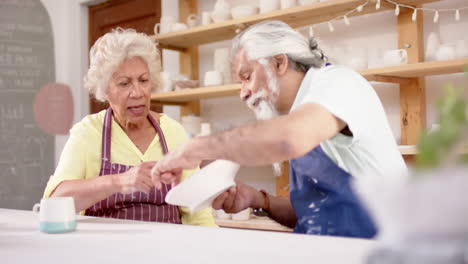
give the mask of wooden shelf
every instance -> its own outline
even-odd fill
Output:
[[[418,153],[417,149],[415,145],[399,145],[398,148],[401,154],[404,155],[416,155]]]
[[[422,77],[426,76],[435,75],[455,73],[463,72],[465,67],[467,67],[468,63],[468,58],[462,58],[464,59],[459,59],[443,61],[438,61],[424,62],[409,64],[388,67],[371,69],[361,70],[360,72],[366,79],[371,79],[377,76],[393,77],[402,78],[409,78]]]
[[[240,84],[229,84],[231,85],[215,86],[205,87],[189,89],[179,90],[181,91],[168,92],[156,93],[152,94],[151,98],[153,102],[157,102],[165,104],[184,104],[188,102],[197,100],[214,98],[230,96],[235,96],[239,95],[240,90],[241,86]]]
[[[237,34],[236,31],[244,29],[248,26],[264,20],[272,19],[284,21],[294,28],[321,23],[343,15],[347,12],[366,2],[366,0],[333,0],[329,1],[311,4],[306,6],[300,6],[268,13],[255,15],[239,19],[235,19],[209,25],[201,26],[186,30],[158,35],[154,37],[159,43],[162,48],[180,50],[184,50],[189,47],[207,43],[231,39]],[[376,0],[370,0],[370,3],[364,8],[362,12],[355,12],[349,15],[350,17],[379,12],[388,10],[394,6],[382,1],[380,10],[376,10],[375,5]],[[414,5],[419,5],[439,0],[399,0],[399,4]]]
[[[421,77],[425,76],[463,72],[465,67],[468,65],[468,58],[445,61],[441,61],[425,62],[388,67],[372,69],[368,69],[359,71],[363,76],[369,80],[392,81],[394,77],[398,79],[405,78]],[[198,88],[181,90],[181,91],[157,93],[152,94],[152,101],[167,104],[184,104],[188,102],[197,100],[229,96],[238,96],[240,89],[240,84],[229,84],[231,85],[215,86]]]

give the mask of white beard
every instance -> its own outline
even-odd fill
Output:
[[[268,80],[267,89],[264,88],[249,97],[246,102],[247,106],[255,113],[257,120],[269,120],[280,115],[274,105],[273,100],[277,100],[279,93],[279,85],[276,77],[272,73],[270,66],[268,64],[260,62],[264,66],[267,76]],[[272,164],[275,176],[281,176],[282,166],[281,162],[276,162]],[[268,96],[267,91],[268,89],[271,93],[271,96]],[[259,101],[255,107],[254,104]]]

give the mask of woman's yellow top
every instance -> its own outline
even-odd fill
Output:
[[[83,120],[74,125],[70,132],[70,136],[63,150],[57,167],[54,174],[50,177],[44,193],[44,197],[48,197],[62,181],[68,180],[87,179],[98,177],[101,164],[101,147],[103,124],[106,111],[104,110],[98,113],[86,116]],[[155,136],[145,153],[141,152],[130,139],[113,117],[112,121],[111,140],[111,162],[128,165],[135,166],[143,162],[159,160],[163,155],[163,150],[158,135]],[[188,140],[187,135],[183,127],[177,122],[166,115],[161,113],[159,123],[165,137],[169,151],[173,150]],[[179,207],[183,224],[207,226],[216,226],[212,214],[211,208],[207,208],[191,214],[187,208],[183,207]],[[190,176],[195,170],[187,170],[183,172],[182,181]]]

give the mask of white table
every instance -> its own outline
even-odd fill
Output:
[[[77,230],[71,233],[53,235],[41,233],[38,229],[38,216],[32,212],[6,209],[0,209],[0,264],[17,263],[78,263],[82,264],[95,263],[182,263],[327,263],[365,263],[365,258],[372,248],[377,246],[377,242],[367,240],[303,235],[273,232],[203,227],[119,220],[78,216]]]

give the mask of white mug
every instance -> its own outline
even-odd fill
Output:
[[[384,65],[387,66],[394,66],[408,63],[408,60],[407,51],[403,49],[396,49],[392,50],[387,50],[384,54]]]
[[[174,23],[172,26],[172,32],[175,32],[184,30],[188,29],[188,26],[186,24],[182,23]]]
[[[209,12],[203,12],[202,15],[202,20],[201,18],[202,22],[201,21],[202,25],[209,25],[211,22],[211,13]]]
[[[191,14],[187,17],[187,21],[186,21],[189,28],[192,28],[197,26],[198,25],[198,21],[199,19],[197,15],[195,14]]]
[[[462,39],[464,40],[458,40],[456,44],[456,54],[457,58],[467,58],[468,56],[468,40],[466,39]]]
[[[209,71],[205,73],[205,77],[204,82],[205,80],[205,86],[209,86],[222,85],[223,83],[223,77],[221,72],[217,71]]]
[[[299,4],[302,6],[311,4],[319,2],[319,0],[299,0]]]
[[[155,34],[162,34],[171,32],[173,24],[175,23],[175,17],[171,16],[162,16],[160,20],[160,23],[155,24],[154,29],[153,29]]]
[[[71,232],[76,229],[76,214],[74,200],[72,197],[54,197],[50,198],[46,198],[42,199],[40,203],[35,204],[32,211],[39,214],[40,231],[46,233],[62,233]]]
[[[455,59],[456,55],[455,52],[455,48],[450,44],[442,44],[437,51],[436,55],[436,59],[440,61],[446,60],[450,60]]]
[[[281,9],[285,9],[289,8],[294,7],[297,5],[296,0],[281,0],[280,6],[281,4]]]
[[[279,0],[260,0],[260,4],[259,5],[261,14],[271,12],[279,9],[280,8],[280,4]]]
[[[160,75],[162,92],[169,92],[173,90],[173,82],[171,78],[171,76],[169,72],[163,72],[165,71],[161,72],[160,71]]]

